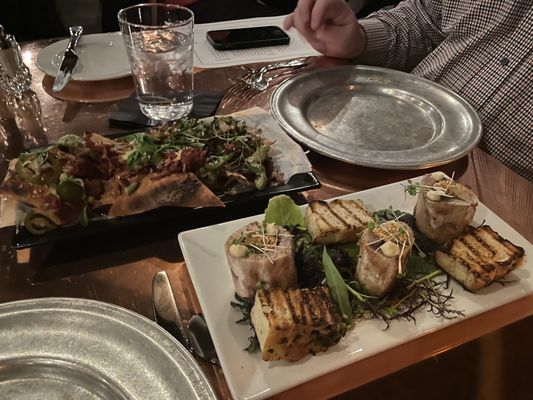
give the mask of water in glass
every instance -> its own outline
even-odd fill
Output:
[[[187,115],[192,108],[193,98],[192,56],[193,36],[169,30],[154,29],[131,33],[131,37],[126,37],[127,52],[129,57],[141,110],[144,114],[155,120],[173,120]]]

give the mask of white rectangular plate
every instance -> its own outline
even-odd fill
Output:
[[[213,338],[227,382],[233,396],[238,399],[260,399],[268,397],[340,368],[452,324],[460,320],[441,320],[422,310],[416,314],[416,323],[408,321],[394,321],[388,330],[384,330],[385,324],[378,320],[370,320],[357,323],[336,346],[315,356],[308,356],[296,363],[262,361],[259,353],[251,354],[243,350],[247,345],[251,332],[248,326],[234,323],[242,316],[229,305],[234,298],[234,289],[224,250],[224,241],[237,229],[253,221],[262,221],[264,216],[260,215],[184,232],[179,235],[179,242],[194,286]],[[513,282],[503,286],[495,284],[472,294],[453,281],[454,309],[464,310],[466,319],[533,293],[533,263],[528,259],[533,251],[533,245],[480,202],[472,225],[477,226],[483,222],[489,225],[503,237],[526,250],[526,259],[523,265],[506,278]],[[402,185],[408,182],[400,182],[343,196],[346,199],[362,199],[368,208],[373,211],[389,207],[412,213],[416,198],[405,194]]]

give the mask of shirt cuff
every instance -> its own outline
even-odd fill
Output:
[[[359,21],[360,24],[365,33],[366,39],[366,45],[364,50],[363,55],[371,55],[382,54],[386,53],[388,45],[389,38],[389,34],[384,23],[378,19],[372,18],[364,19]]]

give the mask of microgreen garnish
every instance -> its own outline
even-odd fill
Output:
[[[418,182],[414,182],[409,179],[407,185],[402,185],[404,188],[404,192],[410,194],[408,195],[414,196],[421,192],[433,191],[441,197],[453,198],[454,196],[449,194],[448,191],[452,185],[455,171],[450,179],[446,178],[444,180],[446,183],[446,187],[440,186],[441,181],[436,182],[434,185],[425,185]]]
[[[157,168],[169,159],[184,160],[181,167],[186,172],[193,172],[212,190],[229,193],[252,189],[264,190],[271,180],[268,167],[270,161],[268,155],[272,143],[262,138],[260,130],[248,128],[245,122],[229,117],[214,118],[210,121],[201,121],[191,118],[184,118],[169,124],[154,128],[146,133],[132,134],[118,140],[114,150],[120,154],[130,170],[139,170],[149,168]],[[190,152],[183,158],[180,152]],[[242,186],[242,188],[231,191],[236,186]],[[242,179],[231,179],[239,176]]]
[[[236,301],[231,301],[230,303],[233,308],[242,313],[242,317],[235,322],[241,324],[250,323],[250,313],[253,306],[253,301],[242,297],[235,293],[234,295]],[[250,325],[251,335],[248,339],[249,342],[247,347],[243,349],[250,353],[256,352],[259,348],[259,342],[252,326]]]
[[[413,181],[409,179],[408,181],[408,185],[404,185],[404,191],[410,195],[413,196],[417,195],[417,194],[420,190],[422,185],[418,182],[413,182]]]

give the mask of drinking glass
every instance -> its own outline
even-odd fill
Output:
[[[118,12],[118,18],[130,65],[140,107],[143,114],[152,119],[162,121],[174,120],[185,116],[191,111],[193,102],[193,76],[192,72],[193,52],[193,32],[194,16],[191,10],[177,5],[151,3],[149,4],[140,4],[123,9]]]

